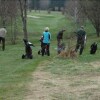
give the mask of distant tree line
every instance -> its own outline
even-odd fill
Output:
[[[24,35],[23,33],[25,39],[28,39],[27,28],[27,12],[28,8],[40,9],[42,6],[43,8],[41,9],[46,9],[46,10],[50,8],[55,9],[52,7],[65,7],[66,9],[66,13],[70,14],[77,24],[83,24],[85,18],[89,18],[87,19],[90,20],[96,31],[97,36],[99,37],[100,35],[100,4],[99,6],[100,2],[99,0],[0,0],[0,27],[5,27],[5,26],[9,27],[10,31],[10,38],[13,44],[15,44],[16,40],[16,37],[18,33],[17,30],[18,32],[17,26],[18,28],[18,21],[20,20],[20,16],[21,16],[22,22],[23,31]]]
[[[59,11],[61,7],[64,7],[66,0],[29,0],[30,3],[28,4],[30,4],[30,8],[33,9],[47,9],[52,8],[52,10],[55,10],[55,6],[56,8],[57,6]]]
[[[18,20],[22,19],[22,25],[20,27],[21,27],[22,26],[24,35],[25,40],[26,39],[28,39],[27,30],[27,5],[28,7],[27,3],[28,4],[27,0],[0,0],[0,27],[6,27],[9,31],[9,39],[11,40],[12,44],[15,44],[16,42],[17,35],[21,35],[19,34],[18,33],[18,29],[16,29],[20,26],[18,26],[19,23],[17,22],[21,22]],[[20,17],[21,15],[21,19]]]
[[[18,10],[18,4],[17,0],[0,0],[0,27],[5,27],[10,26],[9,29],[10,29],[10,33],[9,36],[12,43],[15,44],[16,37],[17,33],[17,24]]]

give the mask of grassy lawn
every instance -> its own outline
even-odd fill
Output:
[[[33,79],[32,73],[36,71],[37,67],[39,67],[43,66],[41,70],[42,72],[46,72],[52,74],[50,75],[54,75],[52,79],[56,81],[59,77],[58,84],[59,88],[57,89],[61,89],[57,92],[57,91],[52,92],[51,97],[54,99],[44,99],[45,100],[100,100],[100,80],[99,82],[100,76],[100,51],[99,53],[100,47],[100,38],[96,38],[95,31],[91,25],[87,21],[86,28],[85,26],[87,32],[88,38],[86,47],[82,56],[79,56],[75,59],[70,59],[58,58],[56,54],[57,54],[55,49],[56,47],[56,35],[59,30],[65,27],[67,31],[65,32],[64,37],[65,37],[71,32],[75,31],[75,26],[71,20],[62,15],[58,12],[54,13],[53,11],[51,14],[46,14],[48,13],[43,11],[39,12],[41,13],[32,11],[31,13],[27,13],[29,14],[27,15],[39,17],[38,18],[28,17],[28,26],[29,40],[36,46],[34,47],[33,48],[33,53],[34,59],[30,60],[23,60],[22,61],[21,56],[24,52],[24,45],[22,40],[23,38],[21,35],[19,42],[15,45],[6,44],[6,50],[4,51],[0,50],[0,100],[23,100],[27,94],[27,90],[28,92],[29,90],[27,87],[28,83],[32,81]],[[50,27],[50,32],[52,33],[51,48],[51,56],[49,57],[42,57],[36,53],[40,49],[40,45],[39,41],[40,37],[46,26]],[[89,52],[90,44],[95,41],[98,42],[98,50],[96,54],[97,55],[90,55]],[[51,89],[56,85],[57,87],[57,84],[53,84],[51,79],[50,81],[52,82],[47,81],[44,85],[51,88]],[[70,40],[66,40],[66,38],[64,38],[65,43]],[[67,84],[65,80],[69,81],[68,82]],[[75,41],[76,40],[71,41],[74,43]],[[64,87],[65,89],[65,91],[64,92]],[[62,80],[63,84],[61,82]],[[44,100],[42,99],[40,99],[40,100]],[[63,87],[60,86],[65,86]],[[68,88],[69,90],[66,89]]]

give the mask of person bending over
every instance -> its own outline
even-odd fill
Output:
[[[63,34],[65,30],[62,30],[58,32],[57,37],[57,51],[59,55],[60,53],[60,51],[59,51],[61,47],[63,38]]]

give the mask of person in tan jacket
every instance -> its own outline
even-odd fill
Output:
[[[0,44],[2,41],[2,49],[4,52],[5,48],[5,38],[7,31],[5,27],[4,28],[0,28]]]

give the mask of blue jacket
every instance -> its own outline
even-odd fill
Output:
[[[43,32],[43,43],[50,43],[51,35],[51,33],[49,32],[45,32],[47,31]]]

